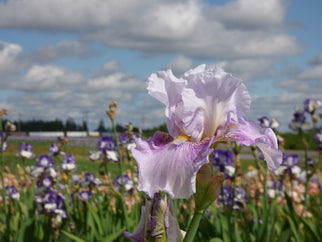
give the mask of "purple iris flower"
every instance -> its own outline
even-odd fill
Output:
[[[64,196],[60,195],[53,191],[49,191],[43,196],[42,201],[42,203],[44,208],[48,213],[53,212],[55,212],[56,209],[63,209],[65,203],[65,199]]]
[[[233,209],[237,210],[241,208],[242,208],[244,203],[247,202],[246,195],[247,197],[247,193],[246,191],[243,187],[239,186],[238,185],[235,189],[235,195],[233,204]]]
[[[243,203],[247,202],[246,197],[247,194],[245,189],[239,186],[236,187],[235,190],[230,186],[228,184],[221,189],[217,199],[217,202],[221,205],[225,204],[223,205],[229,206],[236,210],[237,210],[243,207]],[[234,193],[235,191],[235,195]]]
[[[75,175],[72,176],[72,179],[73,183],[80,183],[81,181],[80,177],[79,176],[75,174]]]
[[[289,155],[283,154],[283,160],[281,166],[287,166],[285,167],[291,168],[297,165],[298,165],[299,161],[299,159],[298,155]]]
[[[5,193],[7,197],[11,196],[9,197],[13,200],[19,200],[20,198],[20,194],[16,187],[13,185],[9,186],[6,186],[5,189]]]
[[[36,161],[36,166],[46,168],[44,169],[48,169],[52,167],[53,167],[54,163],[54,160],[48,155],[40,155],[37,162]]]
[[[231,186],[227,185],[225,185],[220,191],[218,196],[217,201],[220,204],[224,204],[228,206],[232,206],[233,204],[233,188]]]
[[[317,148],[320,150],[322,150],[322,127],[314,136],[314,140],[317,145]]]
[[[300,110],[296,110],[293,115],[293,118],[290,124],[289,125],[289,126],[292,130],[297,131],[300,129],[302,129],[305,124],[306,117],[305,116],[304,111]]]
[[[320,100],[316,99],[306,99],[303,104],[304,110],[309,113],[311,114],[315,114],[313,113],[318,109],[322,107],[322,102]]]
[[[266,188],[267,194],[269,199],[273,199],[277,197],[278,196],[284,196],[284,186],[281,180],[279,179],[276,180],[276,181],[272,179],[267,181],[267,190]]]
[[[258,119],[260,123],[260,126],[264,128],[270,128],[270,123],[271,123],[270,119],[266,116],[264,116]]]
[[[214,167],[218,168],[221,172],[225,173],[226,178],[230,178],[231,180],[234,176],[235,172],[235,167],[232,165],[234,161],[234,154],[227,150],[222,150],[218,149],[216,150],[215,150],[211,158],[213,166]]]
[[[95,175],[92,173],[85,173],[85,181],[88,182],[94,182],[95,178]]]
[[[299,160],[299,159],[298,155],[289,155],[283,154],[283,160],[281,166],[276,170],[273,172],[277,175],[281,175],[285,173],[283,172],[291,172],[293,167],[298,166]]]
[[[134,188],[134,183],[132,179],[126,174],[124,174],[123,177],[123,181],[126,193],[127,192],[128,192]],[[121,176],[117,176],[119,177],[116,177],[114,181],[114,185],[117,191],[121,186]]]
[[[118,161],[118,156],[116,142],[113,138],[114,137],[100,137],[98,144],[98,151],[89,151],[89,159],[92,161],[94,161],[102,159],[104,157],[109,161],[119,162]]]
[[[109,136],[110,137],[100,137],[98,144],[98,149],[102,151],[106,150],[115,151],[116,151],[116,142],[113,137]]]
[[[61,166],[64,171],[73,172],[77,170],[77,165],[75,160],[75,156],[74,154],[70,154],[70,155],[65,154],[64,156],[64,160],[61,162]]]
[[[43,186],[49,189],[52,187],[53,183],[53,182],[52,178],[47,176],[48,177],[44,177],[42,181]]]
[[[92,192],[90,191],[81,191],[80,193],[79,191],[79,196],[82,201],[89,201],[92,195]]]
[[[99,160],[103,158],[103,154],[101,150],[94,151],[90,150],[89,153],[89,160],[94,161]]]
[[[82,181],[82,186],[85,187],[87,187],[91,185],[101,185],[102,183],[99,179],[98,177],[97,179],[93,173],[85,173],[85,177],[83,183]]]
[[[127,144],[132,143],[135,141],[135,137],[136,137],[134,133],[133,136],[130,140],[129,134],[126,131],[126,133],[119,135],[119,142],[122,147],[125,147]]]
[[[8,146],[6,139],[3,143],[4,138],[5,140],[4,134],[1,130],[0,132],[0,154],[2,151],[6,151]]]
[[[49,154],[55,156],[59,154],[59,146],[56,144],[51,144],[49,148]]]
[[[171,70],[158,72],[151,75],[148,81],[148,92],[165,105],[165,112],[169,134],[157,131],[152,138],[145,141],[140,138],[136,140],[136,148],[131,149],[133,156],[137,160],[140,174],[138,189],[145,192],[151,197],[159,190],[169,193],[172,198],[189,198],[195,191],[196,174],[201,166],[209,162],[208,156],[213,152],[211,145],[216,142],[225,141],[236,141],[240,144],[249,146],[256,145],[261,149],[267,162],[269,169],[273,170],[277,169],[282,161],[282,152],[278,150],[276,135],[270,128],[263,129],[256,122],[246,121],[242,118],[249,109],[251,100],[247,90],[242,81],[225,72],[220,68],[216,67],[206,70],[204,64],[186,72],[181,78],[175,77]]]
[[[19,146],[19,151],[17,155],[19,155],[23,160],[26,159],[32,159],[36,156],[33,151],[33,147],[30,143],[22,142]]]

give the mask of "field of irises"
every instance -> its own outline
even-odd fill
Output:
[[[288,140],[278,133],[279,123],[275,118],[262,117],[256,121],[244,121],[243,116],[250,107],[250,97],[243,82],[217,67],[206,70],[203,65],[185,73],[183,78],[176,78],[171,71],[153,73],[148,80],[148,92],[165,105],[168,133],[158,131],[151,137],[145,137],[141,130],[128,124],[125,133],[117,134],[114,123],[117,118],[117,102],[112,100],[106,112],[114,130],[114,136],[75,140],[62,137],[52,140],[15,139],[9,135],[16,129],[10,122],[0,126],[1,177],[0,186],[0,241],[214,241],[322,241],[321,170],[322,144],[321,112],[322,103],[315,99],[308,99],[304,101],[302,110],[296,110],[289,126],[293,133],[297,134],[304,150],[285,150]],[[0,109],[0,120],[9,111]]]

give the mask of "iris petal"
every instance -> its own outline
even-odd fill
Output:
[[[260,125],[255,122],[251,121],[246,121],[242,118],[240,118],[239,123],[234,125],[229,128],[223,139],[237,141],[239,144],[248,146],[255,145],[261,150],[267,163],[269,170],[275,170],[279,167],[282,162],[283,154],[278,148],[277,141],[276,137],[273,131],[269,128],[263,129]]]
[[[202,165],[209,162],[208,156],[210,155],[213,150],[209,147],[213,141],[212,138],[199,143],[183,142],[174,141],[168,134],[157,131],[154,136],[146,141],[138,139],[136,149],[132,149],[132,153],[134,157],[138,162],[140,178],[139,180],[138,189],[147,193],[151,197],[153,197],[154,193],[160,190],[167,192],[172,198],[189,198],[195,191],[195,181],[197,172]]]

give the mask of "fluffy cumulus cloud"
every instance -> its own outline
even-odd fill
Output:
[[[40,1],[36,0],[22,1],[10,0],[6,3],[0,3],[0,26],[9,28],[47,30],[56,31],[67,31],[79,34],[82,39],[99,41],[109,46],[141,50],[145,55],[153,55],[163,53],[184,52],[186,56],[204,58],[239,58],[281,56],[298,54],[301,50],[295,38],[285,32],[285,16],[286,6],[283,1],[277,0],[262,2],[255,0],[238,0],[229,2],[222,6],[209,5],[201,0],[176,1],[138,0],[106,1],[96,0],[91,1],[81,0],[75,5],[73,0],[52,0]]]
[[[184,56],[179,56],[173,59],[165,65],[164,69],[171,69],[175,75],[181,75],[186,71],[194,67],[194,64],[192,60]]]
[[[9,92],[14,90],[16,92],[7,98],[2,107],[10,108],[9,117],[16,120],[19,114],[23,114],[23,119],[29,119],[33,118],[38,119],[51,120],[57,118],[65,120],[69,117],[73,117],[77,122],[81,122],[85,112],[89,112],[91,118],[89,124],[91,129],[96,128],[100,119],[108,119],[105,112],[108,108],[108,103],[113,100],[117,100],[119,104],[118,123],[125,124],[129,122],[139,125],[144,117],[147,127],[153,126],[163,122],[163,120],[155,121],[156,114],[151,118],[145,118],[149,114],[145,111],[150,108],[149,98],[145,90],[145,80],[132,74],[127,74],[123,72],[116,61],[112,61],[104,64],[101,69],[93,72],[92,78],[87,78],[79,72],[75,71],[69,71],[63,67],[55,65],[33,65],[21,76],[16,76],[15,81],[6,83],[6,87]]]
[[[20,45],[12,43],[5,42],[0,40],[0,78],[3,78],[5,75],[19,72],[20,71],[25,67],[26,61],[23,57],[23,49]]]
[[[60,41],[54,45],[42,46],[38,47],[31,55],[31,58],[36,62],[50,62],[59,59],[63,57],[70,56],[83,58],[88,57],[95,54],[95,52],[90,46],[85,43],[78,41],[64,40]]]
[[[308,61],[307,66],[291,66],[286,58],[301,54],[304,50],[289,30],[287,15],[289,1],[279,0],[260,1],[256,0],[242,0],[220,1],[221,4],[200,0],[168,0],[164,1],[150,0],[78,0],[76,5],[74,0],[9,0],[0,2],[0,28],[30,31],[44,32],[48,35],[58,33],[64,36],[54,44],[38,46],[27,51],[22,48],[23,39],[13,43],[0,40],[0,105],[11,110],[12,119],[17,119],[20,112],[24,119],[34,118],[49,119],[59,118],[65,120],[69,115],[81,123],[85,111],[89,113],[90,128],[96,128],[100,119],[107,119],[105,112],[110,101],[117,100],[119,105],[117,121],[122,124],[130,122],[145,128],[165,123],[163,107],[146,93],[146,78],[126,72],[123,65],[131,61],[123,61],[121,67],[117,54],[120,49],[139,54],[137,58],[153,61],[156,56],[168,57],[165,62],[158,64],[160,68],[166,69],[171,68],[178,77],[187,70],[202,62],[223,67],[228,72],[244,80],[252,97],[252,106],[247,118],[256,119],[263,115],[277,118],[286,130],[295,107],[301,106],[304,99],[310,97],[321,98],[322,82],[322,53]],[[94,48],[98,47],[112,52],[102,57]],[[71,57],[73,70],[63,57]],[[87,61],[94,55],[99,56],[95,62]],[[90,67],[84,71],[84,65],[91,63]],[[78,71],[74,64],[81,63]],[[282,64],[282,68],[275,67]]]

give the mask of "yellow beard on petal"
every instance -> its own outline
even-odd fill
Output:
[[[173,141],[174,144],[178,145],[185,142],[191,142],[190,137],[189,137],[186,135],[181,135],[177,137],[173,140]]]

